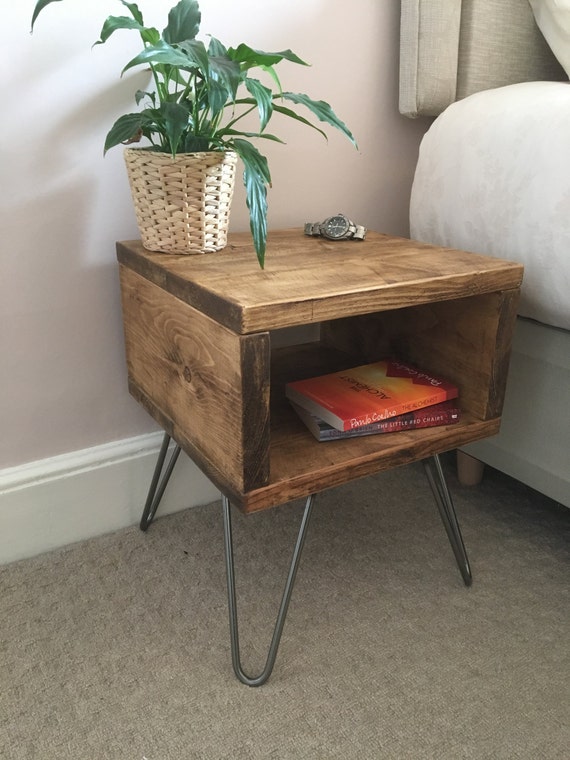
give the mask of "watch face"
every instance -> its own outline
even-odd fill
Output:
[[[322,232],[323,235],[332,239],[339,239],[345,236],[349,229],[349,220],[343,215],[338,214],[329,218],[323,223]]]

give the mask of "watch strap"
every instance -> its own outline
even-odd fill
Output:
[[[321,222],[309,222],[304,224],[304,234],[311,236],[321,236]]]

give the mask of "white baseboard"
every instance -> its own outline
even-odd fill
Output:
[[[123,528],[138,523],[146,497],[162,438],[161,432],[102,445],[0,471],[0,565],[36,555],[72,543]],[[219,497],[218,490],[183,453],[178,461],[161,503],[158,516],[214,501]]]

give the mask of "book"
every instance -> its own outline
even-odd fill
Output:
[[[461,414],[460,408],[454,401],[450,400],[390,418],[344,431],[338,430],[318,417],[292,402],[290,402],[295,411],[313,435],[319,441],[325,441],[402,431],[423,428],[455,424],[459,421]]]
[[[346,431],[449,400],[458,397],[458,388],[447,380],[395,359],[388,359],[315,377],[287,383],[285,389],[287,398],[339,430]]]

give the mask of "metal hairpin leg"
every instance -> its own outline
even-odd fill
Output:
[[[422,462],[442,520],[464,582],[467,587],[472,584],[472,576],[468,558],[450,493],[445,479],[439,455],[435,455],[429,459],[422,460]],[[431,462],[435,471],[435,478],[432,471]]]
[[[165,432],[146,501],[140,523],[140,529],[145,532],[153,520],[181,450],[177,444],[171,455],[161,480],[161,476],[171,437]]]
[[[222,494],[222,501],[224,524],[224,543],[226,563],[228,599],[232,662],[234,671],[238,679],[243,683],[249,686],[259,686],[266,682],[270,676],[274,665],[301,555],[313,506],[315,494],[311,494],[307,499],[282,598],[272,639],[264,669],[257,677],[251,677],[244,673],[240,660],[240,654],[234,566],[233,544],[231,522],[231,506],[229,500]]]

